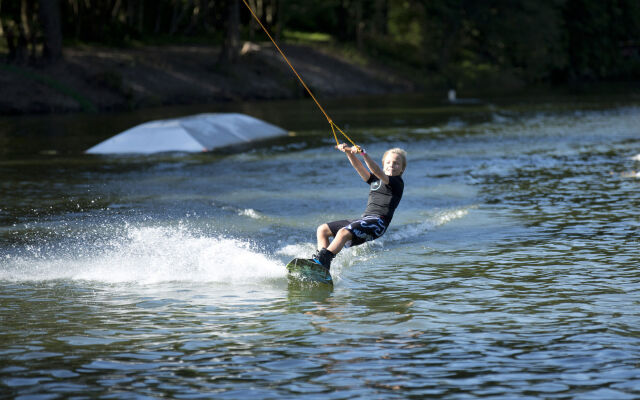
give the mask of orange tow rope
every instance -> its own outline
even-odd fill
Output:
[[[280,48],[269,32],[257,16],[246,0],[242,0],[245,5],[249,10],[252,15],[272,42],[281,55],[314,101],[326,118],[331,127],[336,143],[339,144],[336,132],[336,128],[353,146],[359,148],[351,138],[336,124],[332,120],[318,101],[312,92],[303,80],[294,67]]]

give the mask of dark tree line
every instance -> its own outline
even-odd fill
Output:
[[[62,56],[62,41],[60,11],[58,0],[0,0],[0,32],[6,43],[11,61],[23,62],[34,61],[39,57],[38,52],[45,61],[56,61]]]
[[[640,73],[640,0],[280,0],[247,0],[279,39],[282,33],[294,31],[327,33],[339,43],[392,63],[407,65],[424,73],[439,76],[451,86],[462,77],[480,79],[486,74],[508,72],[527,82],[623,79],[637,78]],[[159,38],[207,38],[211,44],[222,45],[221,61],[232,62],[237,58],[241,40],[266,40],[241,0],[0,0],[0,34],[11,62],[57,61],[62,55],[62,44],[89,43],[120,46],[137,41],[144,43]]]

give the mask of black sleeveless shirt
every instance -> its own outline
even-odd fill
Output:
[[[400,176],[388,176],[389,180],[389,184],[385,184],[377,177],[372,173],[367,182],[370,186],[370,189],[367,206],[363,216],[367,216],[372,215],[384,217],[387,223],[390,222],[397,207],[403,195],[404,183]]]

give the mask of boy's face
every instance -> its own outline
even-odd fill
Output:
[[[398,154],[393,153],[389,153],[383,160],[383,170],[386,175],[391,176],[397,176],[402,174],[403,170],[403,164],[402,157]]]

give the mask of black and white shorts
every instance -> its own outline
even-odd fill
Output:
[[[364,216],[359,219],[351,220],[340,220],[327,223],[328,226],[334,238],[342,227],[346,229],[353,234],[353,239],[347,243],[345,247],[360,245],[368,241],[374,240],[382,236],[386,231],[388,224],[382,217],[376,216]]]

